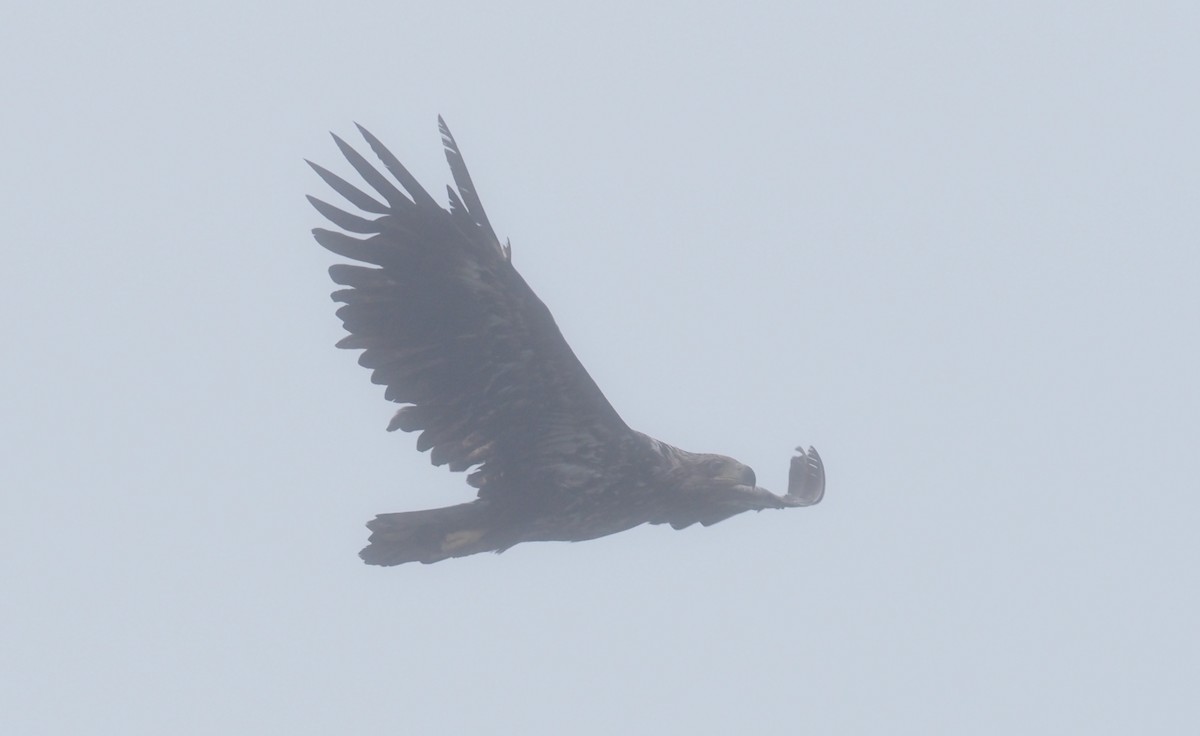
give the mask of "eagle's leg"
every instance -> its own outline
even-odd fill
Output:
[[[497,529],[495,516],[485,501],[476,501],[448,507],[409,512],[381,514],[367,524],[372,533],[368,545],[360,553],[360,557],[369,564],[388,566],[415,561],[427,563],[489,551],[498,551],[511,545]]]

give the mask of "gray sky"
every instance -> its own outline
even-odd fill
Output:
[[[331,5],[20,4],[0,29],[4,73],[3,174],[8,265],[0,391],[3,443],[0,731],[16,734],[435,733],[792,732],[835,734],[1183,733],[1200,726],[1200,598],[1196,586],[1200,417],[1200,253],[1200,13],[1192,3],[828,3],[825,8],[632,3],[566,11],[564,5],[398,3]],[[491,219],[589,371],[630,425],[687,449],[728,453],[755,468],[762,484],[782,492],[792,446],[816,444],[831,477],[825,502],[808,510],[743,515],[708,529],[645,528],[585,544],[540,544],[428,566],[370,569],[356,558],[373,514],[461,502],[471,496],[461,477],[430,467],[411,436],[383,431],[393,409],[344,350],[325,269],[334,261],[307,233],[322,222],[302,196],[329,193],[301,158],[348,172],[326,131],[355,140],[354,120],[380,136],[434,193],[449,181],[434,123],[444,113],[462,146]]]

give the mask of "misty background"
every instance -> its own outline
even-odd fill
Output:
[[[5,206],[0,492],[0,729],[9,734],[422,733],[1182,733],[1200,726],[1200,595],[1196,583],[1200,461],[1200,295],[1200,12],[1193,3],[563,3],[117,4],[51,3],[14,5],[0,31],[4,102],[1,190]],[[689,450],[722,452],[753,466],[762,485],[782,492],[793,446],[815,444],[830,474],[825,502],[809,509],[741,515],[708,529],[648,527],[583,544],[534,544],[430,566],[366,567],[356,557],[373,514],[465,502],[472,489],[414,451],[415,436],[383,431],[394,409],[339,340],[326,268],[336,260],[308,235],[322,220],[302,195],[336,198],[301,160],[307,157],[357,181],[326,133],[333,130],[364,151],[354,120],[376,133],[439,200],[449,178],[435,124],[441,112],[459,141],[492,223],[588,370],[630,426]]]

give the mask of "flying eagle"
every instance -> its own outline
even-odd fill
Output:
[[[825,478],[822,460],[812,447],[791,459],[788,493],[782,497],[756,485],[754,470],[727,456],[687,452],[629,428],[602,393],[561,335],[552,315],[511,263],[511,245],[500,243],[487,218],[454,138],[439,116],[445,153],[457,190],[448,186],[449,210],[442,208],[378,139],[359,125],[360,134],[403,190],[335,134],[336,145],[377,196],[369,194],[314,163],[307,162],[329,186],[368,217],[352,214],[309,196],[314,208],[342,230],[365,238],[319,228],[312,231],[318,243],[335,254],[370,265],[333,265],[329,275],[342,287],[331,294],[348,334],[337,347],[364,350],[357,362],[372,371],[372,382],[386,386],[385,399],[402,404],[387,428],[419,433],[417,451],[431,451],[432,464],[470,473],[466,481],[478,491],[475,501],[442,508],[379,515],[367,525],[372,534],[360,555],[368,564],[427,563],[489,551],[499,552],[524,541],[586,541],[649,523],[681,529],[696,523],[708,526],[745,511],[813,505],[823,498]]]

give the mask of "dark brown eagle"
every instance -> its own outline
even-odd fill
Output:
[[[440,131],[457,191],[449,186],[449,210],[440,207],[388,149],[363,127],[357,128],[396,184],[335,134],[336,145],[378,196],[366,193],[318,165],[308,162],[327,185],[368,216],[349,213],[309,196],[317,210],[340,229],[363,237],[322,229],[312,231],[318,243],[334,253],[368,265],[333,265],[329,274],[342,288],[331,294],[348,334],[337,347],[363,350],[358,362],[372,371],[372,382],[386,387],[385,399],[402,404],[387,428],[419,433],[417,451],[431,451],[431,462],[459,472],[474,468],[466,481],[479,491],[475,501],[438,509],[382,514],[367,524],[372,533],[360,556],[369,564],[427,563],[510,547],[528,541],[582,541],[620,532],[648,522],[681,529],[696,523],[710,525],[745,511],[813,505],[823,499],[825,480],[822,460],[812,447],[791,459],[788,493],[780,497],[756,485],[754,470],[725,455],[689,453],[629,428],[613,408],[563,338],[550,312],[512,265],[510,245],[496,238],[450,131],[439,116]]]

